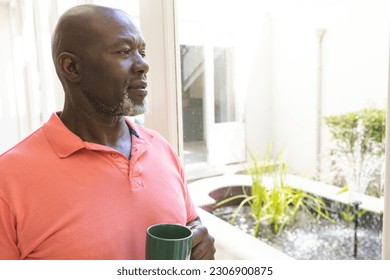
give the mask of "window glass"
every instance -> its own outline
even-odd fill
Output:
[[[233,58],[233,48],[214,47],[214,103],[215,121],[216,123],[229,122],[233,122],[237,120],[236,115],[236,105],[233,84],[233,64],[232,66]]]
[[[204,53],[204,48],[201,46],[197,46],[181,45],[181,67],[182,99],[183,121],[183,133],[185,142],[203,141],[204,137],[203,118],[203,101],[205,93]]]
[[[315,0],[266,0],[262,1],[240,0],[212,1],[192,0],[178,0],[178,39],[180,46],[182,83],[184,151],[186,175],[191,180],[227,173],[245,172],[250,153],[263,157],[271,143],[268,155],[272,161],[281,151],[290,177],[305,179],[310,190],[319,184],[333,189],[348,190],[345,203],[361,202],[368,210],[380,213],[383,208],[385,121],[389,73],[390,2],[378,0],[337,1]],[[381,244],[373,244],[377,252]],[[375,209],[366,206],[372,202]]]
[[[239,5],[239,1],[200,1],[178,1],[178,22],[180,53],[182,100],[184,157],[189,178],[220,173],[219,169],[228,165],[240,163],[245,160],[245,127],[243,107],[246,95],[245,86],[241,87],[244,91],[238,92],[236,88],[242,76],[236,74],[245,63],[236,63],[240,58],[240,42],[239,38],[241,23],[237,26],[237,21],[231,18],[232,13]],[[224,8],[224,13],[219,12],[222,4]],[[214,17],[218,13],[218,18]]]

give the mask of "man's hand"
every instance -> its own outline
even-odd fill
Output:
[[[210,236],[206,227],[202,225],[199,218],[187,224],[187,226],[192,230],[193,234],[192,241],[192,245],[191,260],[214,260],[214,255],[216,251],[214,244],[214,239],[211,235]]]

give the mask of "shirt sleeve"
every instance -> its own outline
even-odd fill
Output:
[[[189,193],[189,192],[186,180],[184,173],[183,167],[179,158],[177,157],[176,157],[180,171],[180,175],[183,182],[183,186],[184,190],[183,189],[185,203],[187,214],[187,223],[188,223],[196,219],[198,216],[195,205],[194,204]]]
[[[196,209],[192,200],[189,194],[188,190],[187,185],[185,185],[186,189],[186,200],[185,198],[187,213],[187,223],[188,223],[196,219],[198,216]]]
[[[16,223],[14,215],[11,212],[7,203],[0,198],[0,260],[13,260],[20,259],[20,252],[16,244],[17,244]]]

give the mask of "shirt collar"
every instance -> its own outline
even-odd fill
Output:
[[[82,139],[67,128],[61,120],[59,116],[62,112],[57,112],[52,114],[49,120],[43,125],[43,129],[48,141],[52,147],[54,151],[60,158],[64,158],[69,156],[81,149],[86,148],[86,143]],[[126,122],[130,128],[130,133],[137,138],[136,142],[145,143],[149,143],[149,141],[153,136],[143,132],[141,135],[138,131],[136,131],[140,129],[135,124],[131,122],[129,118],[126,118]]]

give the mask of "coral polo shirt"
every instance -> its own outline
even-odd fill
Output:
[[[158,134],[126,120],[132,131],[132,154],[130,160],[112,148],[94,143],[84,142],[63,124],[55,112],[47,123],[16,146],[0,156],[0,259],[144,259],[146,228],[155,223],[175,223],[186,224],[198,217],[188,192],[180,162],[177,156],[166,141]]]

